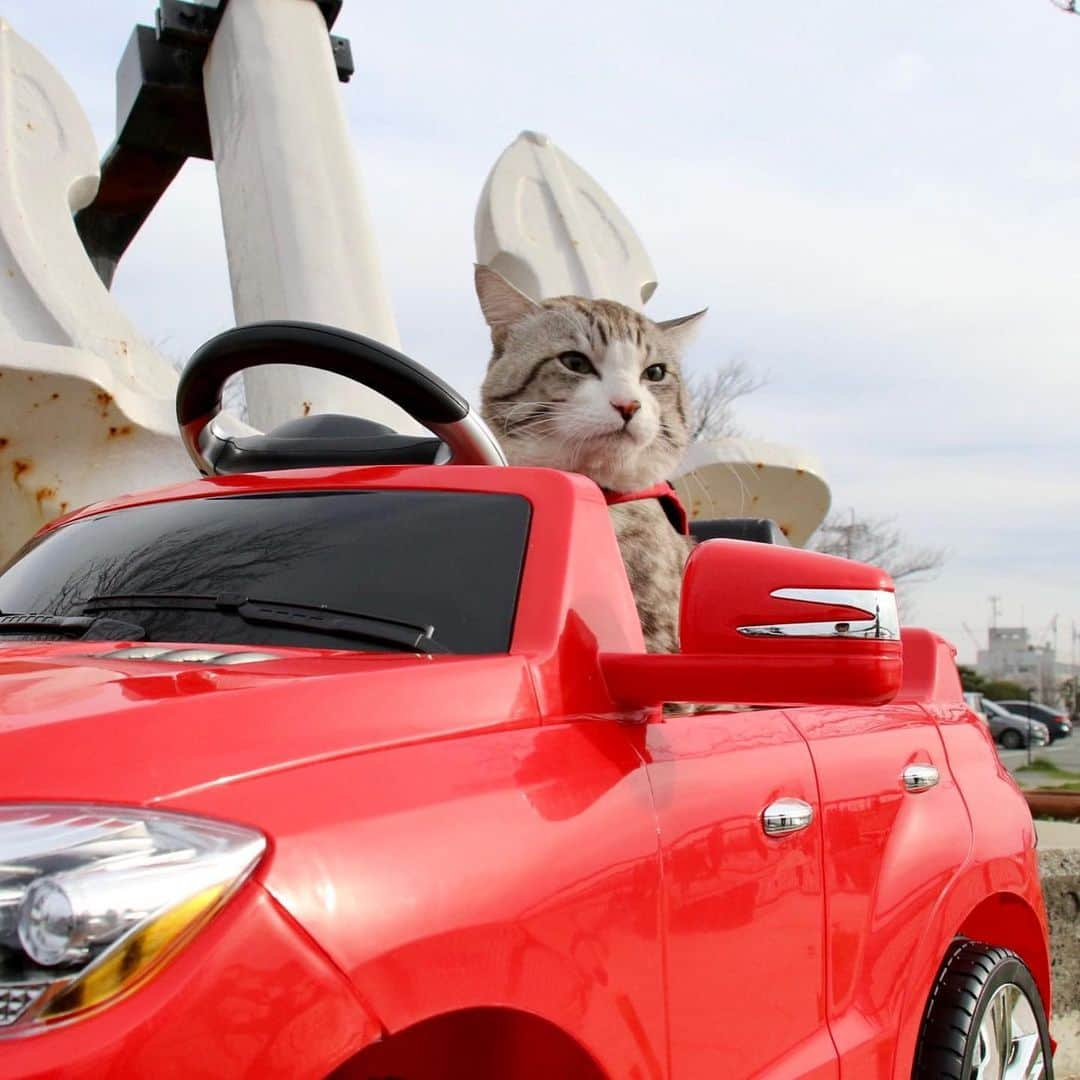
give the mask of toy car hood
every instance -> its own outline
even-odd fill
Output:
[[[316,761],[467,732],[535,723],[535,700],[524,660],[510,656],[440,656],[274,648],[274,660],[233,665],[108,657],[115,643],[13,643],[0,647],[0,786],[8,799],[108,800],[143,804]]]

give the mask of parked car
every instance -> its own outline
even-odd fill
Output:
[[[1066,711],[1039,703],[1022,700],[1003,700],[998,703],[1010,712],[1028,717],[1042,723],[1049,729],[1051,741],[1070,736],[1072,732],[1072,720]]]
[[[983,705],[983,695],[979,692],[964,691],[963,696],[968,708],[978,716],[984,723],[988,723],[987,717]]]
[[[648,654],[602,491],[583,477],[550,470],[415,461],[485,461],[490,450],[459,396],[413,362],[364,338],[316,327],[274,323],[228,331],[196,354],[181,380],[177,410],[188,447],[209,478],[84,509],[44,529],[0,574],[0,1034],[0,1072],[6,1079],[51,1076],[594,1080],[599,1077],[933,1078],[989,1074],[1051,1078],[1049,949],[1031,816],[983,726],[964,704],[951,646],[928,631],[898,627],[891,579],[878,568],[784,546],[721,538],[697,545],[686,564],[678,655]],[[338,424],[336,435],[292,421],[286,435],[230,435],[217,417],[224,380],[245,367],[284,360],[342,373],[387,393],[447,445]],[[725,702],[754,708],[665,716],[662,702]]]
[[[994,739],[1006,749],[1047,746],[1051,741],[1051,735],[1048,727],[1039,721],[1010,711],[998,702],[983,698],[982,708]]]

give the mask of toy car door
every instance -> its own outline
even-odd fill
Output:
[[[877,708],[813,707],[787,710],[790,718],[807,739],[821,790],[826,904],[827,1010],[844,1077],[858,1078],[890,1074],[896,1036],[911,989],[909,971],[938,899],[967,856],[971,835],[967,809],[949,771],[940,734],[927,711],[914,703]]]
[[[765,710],[670,717],[647,728],[646,746],[661,838],[672,1075],[678,1077],[836,1077],[838,1068],[824,1010],[825,981],[822,837],[815,775],[807,744],[783,711]]]

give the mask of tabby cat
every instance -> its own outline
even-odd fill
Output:
[[[688,400],[680,369],[680,355],[705,312],[658,323],[617,302],[567,296],[534,302],[489,267],[476,266],[475,279],[480,305],[491,332],[493,353],[481,391],[481,410],[512,464],[575,471],[592,478],[612,499],[655,486],[671,476],[689,444]],[[652,652],[677,652],[679,600],[682,572],[692,541],[675,530],[660,499],[650,497],[618,502],[609,509],[641,621],[647,649]]]

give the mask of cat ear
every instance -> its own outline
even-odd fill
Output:
[[[484,317],[493,334],[504,330],[524,316],[540,309],[539,305],[511,284],[500,274],[489,267],[477,263],[474,273],[476,291]]]
[[[657,322],[657,326],[663,333],[666,339],[674,345],[680,352],[686,348],[693,339],[708,309],[707,308],[689,315],[668,320]]]

